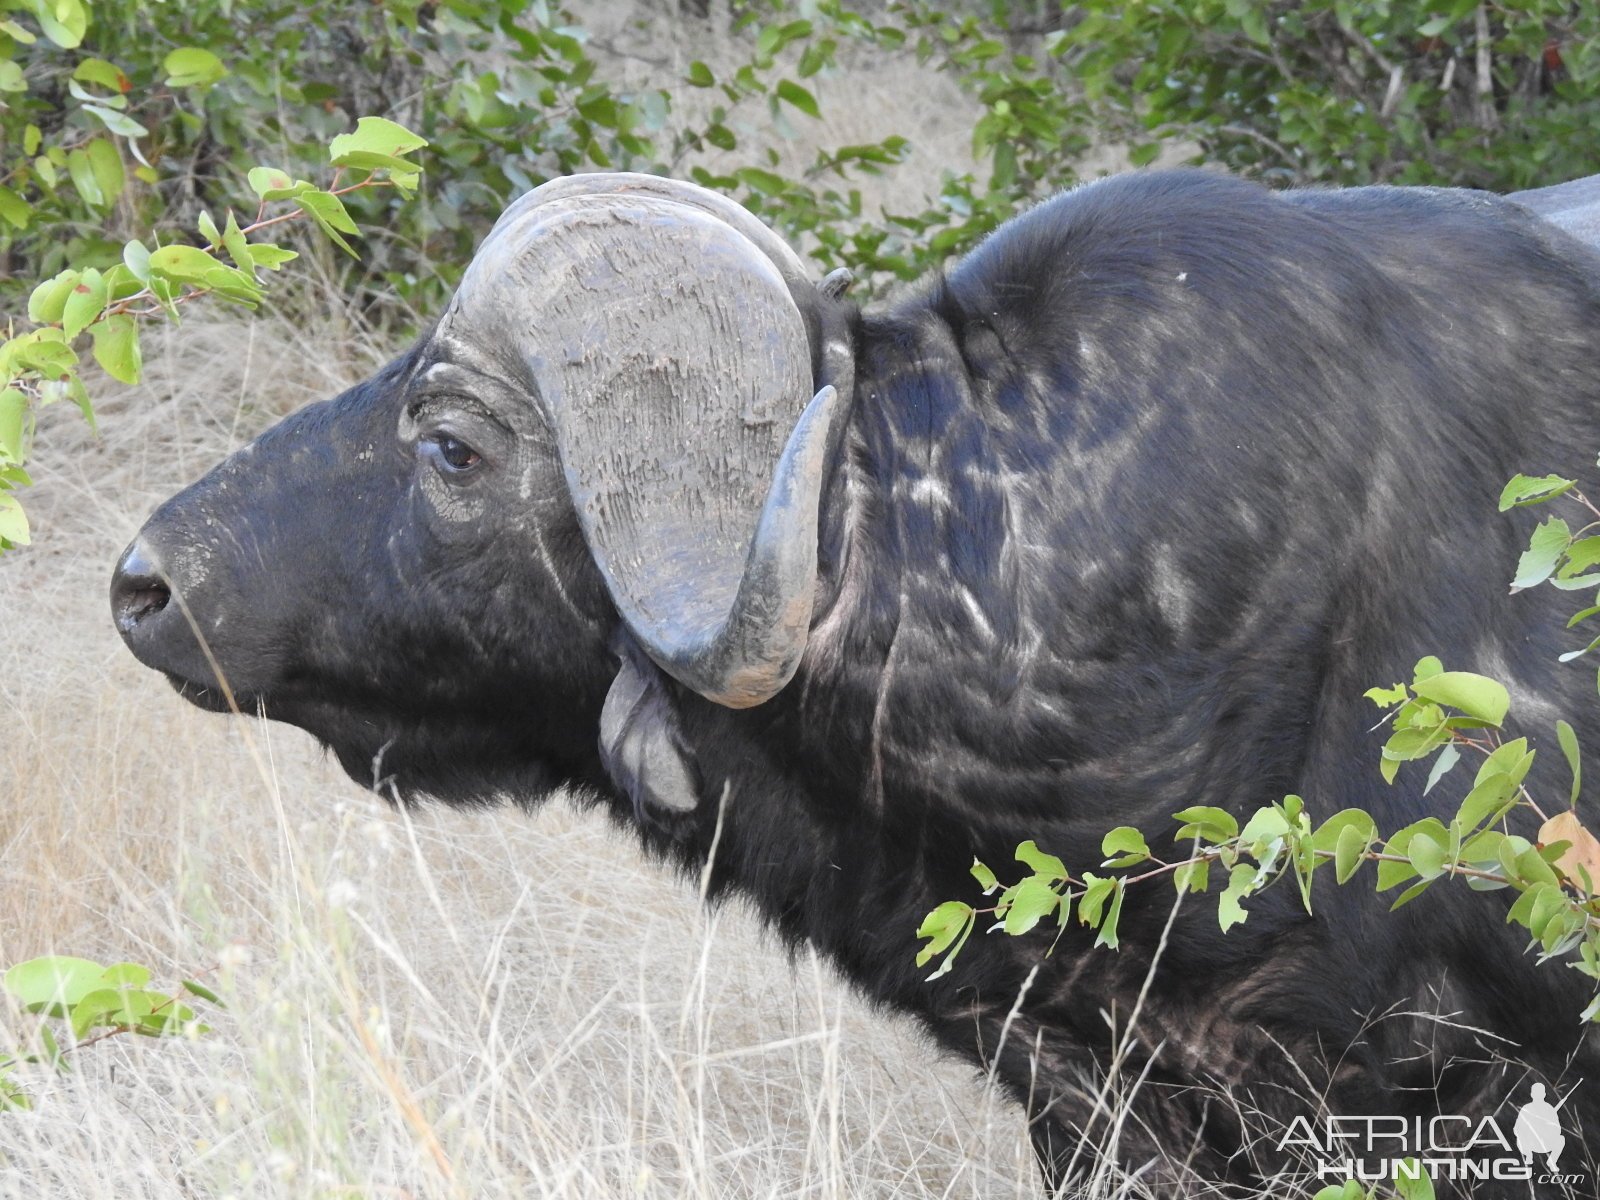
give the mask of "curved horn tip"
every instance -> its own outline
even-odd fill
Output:
[[[748,553],[744,577],[725,623],[715,634],[691,649],[657,658],[658,647],[646,647],[664,670],[707,699],[730,708],[750,708],[771,699],[789,683],[798,668],[809,638],[817,569],[819,507],[832,429],[841,408],[840,393],[830,384],[820,389],[798,419],[779,463]]]
[[[828,273],[818,285],[820,291],[830,299],[838,299],[843,297],[856,280],[854,274],[848,267],[840,267]]]

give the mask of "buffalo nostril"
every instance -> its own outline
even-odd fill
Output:
[[[119,596],[116,618],[119,628],[127,632],[145,618],[163,610],[170,599],[170,591],[158,582],[153,582],[147,586],[133,589]]]
[[[118,565],[112,581],[112,606],[115,623],[122,633],[128,634],[142,621],[164,610],[172,598],[170,588],[158,575],[139,543],[135,542],[125,553]]]

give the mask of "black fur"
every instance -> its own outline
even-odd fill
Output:
[[[1418,769],[1385,786],[1366,688],[1404,678],[1422,654],[1503,678],[1514,690],[1513,721],[1546,744],[1558,714],[1600,746],[1588,668],[1558,665],[1568,598],[1540,591],[1508,599],[1506,583],[1533,517],[1495,515],[1496,490],[1517,470],[1578,472],[1600,445],[1600,260],[1511,204],[1477,193],[1382,188],[1279,194],[1211,174],[1124,176],[1066,194],[1009,223],[930,288],[879,314],[818,294],[818,311],[852,330],[858,372],[851,420],[824,497],[820,592],[808,651],[796,679],[770,703],[741,712],[714,706],[658,674],[640,699],[700,790],[692,812],[654,803],[637,770],[608,772],[597,745],[600,706],[618,666],[616,618],[577,529],[540,422],[487,397],[532,490],[485,507],[476,525],[440,526],[396,421],[420,404],[436,338],[330,404],[297,415],[160,510],[144,536],[155,545],[197,546],[213,516],[232,538],[184,592],[246,701],[319,734],[361,782],[457,802],[539,798],[558,783],[576,783],[663,855],[699,873],[725,807],[710,886],[749,896],[788,940],[818,945],[865,994],[918,1017],[947,1050],[987,1066],[1029,1109],[1049,1178],[1064,1179],[1083,1135],[1106,1136],[1091,1102],[1170,916],[1169,886],[1129,891],[1120,952],[1094,951],[1076,930],[1046,959],[1049,937],[974,937],[951,975],[929,984],[913,963],[918,919],[939,900],[979,897],[968,870],[974,854],[999,867],[1030,836],[1075,867],[1093,866],[1108,827],[1134,823],[1161,853],[1172,846],[1173,812],[1195,803],[1246,811],[1297,792],[1321,815],[1357,805],[1390,830],[1459,801],[1455,780],[1424,798]],[[1575,1021],[1588,996],[1574,972],[1526,959],[1503,897],[1442,884],[1396,915],[1366,886],[1325,882],[1311,920],[1287,887],[1253,899],[1247,924],[1222,937],[1212,899],[1190,900],[1177,915],[1121,1075],[1147,1078],[1131,1105],[1116,1154],[1164,1196],[1253,1187],[1287,1165],[1271,1149],[1293,1117],[1340,1114],[1512,1113],[1535,1076],[1567,1087],[1600,1073],[1596,1044]],[[1600,1077],[1569,1101],[1567,1169],[1595,1173]],[[208,677],[172,647],[134,649],[191,691]],[[1558,796],[1566,786],[1553,750],[1534,772],[1535,793]]]

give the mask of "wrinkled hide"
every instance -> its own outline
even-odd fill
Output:
[[[699,871],[717,835],[713,890],[747,894],[787,938],[817,944],[862,991],[921,1019],[943,1047],[988,1067],[1033,1113],[1035,1141],[1054,1179],[1084,1166],[1077,1135],[1107,1136],[1091,1100],[1172,911],[1170,886],[1128,892],[1120,952],[1090,951],[1090,937],[973,938],[950,976],[925,984],[913,962],[917,921],[939,900],[977,897],[972,856],[999,866],[1029,837],[1075,866],[1093,866],[1106,829],[1133,823],[1166,855],[1178,808],[1211,803],[1240,813],[1297,792],[1321,815],[1357,805],[1389,830],[1460,801],[1453,783],[1424,796],[1417,769],[1384,786],[1366,688],[1404,678],[1424,653],[1507,681],[1518,730],[1546,740],[1558,714],[1600,746],[1590,672],[1557,664],[1569,599],[1546,589],[1508,599],[1505,586],[1534,516],[1496,516],[1493,497],[1517,470],[1578,472],[1600,444],[1600,258],[1526,210],[1480,193],[1376,188],[1279,194],[1210,174],[1129,175],[1072,191],[1011,222],[942,278],[884,311],[860,313],[830,289],[797,296],[820,371],[822,330],[846,329],[855,369],[823,481],[810,635],[794,679],[767,702],[740,711],[711,701],[654,666],[625,628],[578,523],[549,418],[514,354],[458,319],[340,398],[295,415],[158,510],[125,560],[114,601],[131,648],[199,703],[227,707],[186,618],[201,632],[241,706],[305,727],[329,744],[355,779],[398,796],[535,801],[559,783],[575,784],[662,853]],[[1272,1175],[1277,1134],[1294,1117],[1333,1113],[1508,1115],[1536,1076],[1560,1094],[1587,1079],[1562,1114],[1600,1146],[1600,1053],[1575,1019],[1587,996],[1573,971],[1534,967],[1503,920],[1507,897],[1440,885],[1392,916],[1385,898],[1318,878],[1316,919],[1282,886],[1251,901],[1249,923],[1222,937],[1211,898],[1189,901],[1175,917],[1123,1074],[1146,1074],[1115,1151],[1164,1195],[1210,1195]],[[453,483],[431,459],[425,434],[442,426],[474,447],[485,466]],[[1534,794],[1565,794],[1559,756],[1541,755]],[[1571,1128],[1563,1168],[1595,1173],[1591,1153]]]

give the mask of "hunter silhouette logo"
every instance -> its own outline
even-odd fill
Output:
[[[1531,1089],[1532,1100],[1520,1109],[1514,1127],[1516,1144],[1525,1164],[1531,1165],[1534,1155],[1544,1155],[1550,1172],[1558,1171],[1558,1159],[1565,1145],[1565,1137],[1561,1129],[1558,1113],[1559,1105],[1551,1105],[1546,1099],[1546,1089],[1542,1083],[1534,1083]]]
[[[1559,1115],[1571,1092],[1551,1104],[1544,1083],[1533,1083],[1528,1102],[1518,1107],[1509,1098],[1507,1108],[1517,1112],[1508,1137],[1503,1118],[1442,1114],[1427,1118],[1392,1115],[1326,1116],[1319,1122],[1297,1116],[1279,1141],[1279,1151],[1293,1151],[1311,1160],[1318,1180],[1382,1183],[1427,1177],[1436,1182],[1521,1181],[1541,1185],[1579,1185],[1587,1176],[1583,1173],[1560,1173],[1559,1160],[1569,1140]]]

